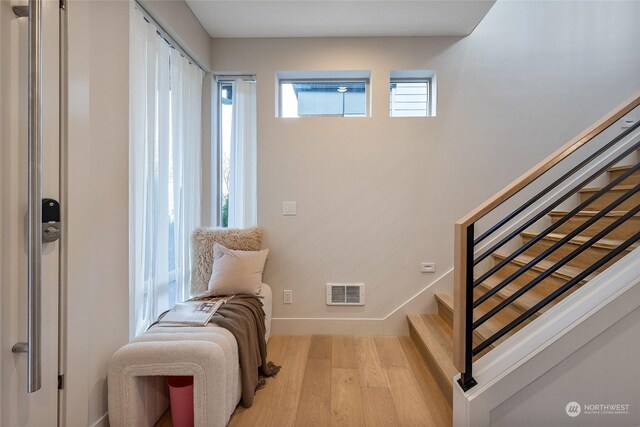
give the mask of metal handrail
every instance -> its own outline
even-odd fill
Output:
[[[474,386],[476,382],[472,376],[473,358],[561,294],[556,291],[535,306],[536,310],[529,310],[516,323],[512,322],[473,349],[473,331],[535,286],[593,245],[604,236],[637,213],[640,208],[635,207],[531,281],[484,314],[474,323],[472,310],[575,237],[640,190],[640,186],[636,186],[577,227],[498,284],[474,301],[474,288],[577,214],[587,206],[624,181],[640,169],[640,164],[633,166],[562,217],[486,272],[474,281],[474,267],[570,197],[640,147],[640,142],[636,142],[631,148],[625,148],[622,154],[616,152],[614,160],[609,159],[587,178],[580,181],[539,212],[519,225],[504,238],[479,255],[475,255],[475,247],[487,237],[505,225],[539,201],[547,194],[616,145],[640,127],[640,121],[619,133],[603,146],[587,157],[505,217],[491,227],[479,237],[475,239],[474,226],[476,222],[593,139],[640,104],[640,93],[610,113],[466,216],[455,223],[454,307],[454,365],[461,373],[459,383],[465,391]],[[640,238],[638,233],[562,286],[564,292],[615,257]]]
[[[520,191],[547,171],[562,161],[597,136],[614,123],[619,120],[632,110],[640,105],[640,93],[638,93],[617,107],[593,125],[535,166],[502,190],[489,199],[477,208],[456,222],[457,225],[466,226],[476,222],[488,213]]]
[[[638,142],[608,162],[591,175],[576,185],[570,190],[550,205],[513,231],[507,236],[480,255],[474,258],[474,265],[476,265],[481,261],[501,247],[516,236],[522,231],[536,222],[543,217],[560,204],[576,193],[586,185],[601,175],[608,169],[640,147],[640,142]],[[624,180],[628,175],[623,178],[615,180],[615,185],[613,182],[605,187],[611,188]],[[553,224],[550,228],[554,229],[564,223],[564,220],[557,225]],[[486,276],[476,282],[481,282],[489,276]],[[500,224],[504,225],[507,221],[501,221]],[[640,125],[640,121],[636,123],[636,128]]]
[[[612,147],[640,126],[640,121],[638,121],[623,132],[611,141],[590,155],[559,178],[522,205],[486,231],[480,236],[474,240],[474,245],[477,245],[487,237],[492,234],[543,197],[583,167]],[[477,257],[475,263],[476,264],[485,258]],[[591,182],[586,180],[585,184]]]
[[[542,239],[547,235],[555,230],[582,210],[630,176],[636,171],[640,169],[640,163],[622,175],[598,191],[571,211],[566,214],[558,221],[554,223],[542,232],[508,256],[499,263],[490,269],[474,282],[474,287],[476,287],[503,267]],[[518,234],[526,228],[526,227],[518,227]],[[510,277],[508,281],[511,281],[519,276]],[[640,147],[640,142],[635,146]],[[573,192],[569,195],[576,194]],[[531,223],[528,223],[527,228]]]

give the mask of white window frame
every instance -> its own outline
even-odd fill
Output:
[[[370,86],[371,76],[371,71],[367,70],[356,70],[354,71],[281,71],[276,73],[276,91],[277,95],[276,106],[276,117],[280,118],[291,119],[326,118],[332,117],[345,118],[356,118],[371,117],[371,90]],[[299,117],[283,117],[282,112],[282,84],[309,83],[315,82],[322,83],[364,83],[365,87],[365,114],[362,116],[352,116],[314,115],[310,115]]]
[[[215,110],[216,114],[215,123],[216,123],[215,142],[215,149],[213,150],[215,157],[213,164],[214,166],[215,184],[216,183],[214,192],[215,196],[215,202],[214,225],[217,227],[223,227],[222,222],[222,211],[223,207],[222,192],[223,179],[222,172],[223,172],[222,161],[222,86],[233,83],[235,78],[231,76],[217,75],[214,77],[216,85],[215,98],[216,106]]]
[[[215,127],[214,137],[212,139],[213,148],[212,153],[212,163],[213,167],[212,180],[212,194],[214,197],[212,219],[215,227],[227,228],[228,225],[223,227],[222,222],[222,211],[223,207],[222,192],[223,179],[222,174],[223,170],[222,163],[222,86],[231,84],[235,81],[239,79],[247,81],[256,82],[256,76],[252,74],[228,74],[222,73],[213,75],[215,84],[214,97],[215,107],[213,111],[215,115],[214,119]]]
[[[431,70],[403,70],[401,71],[391,71],[389,81],[389,117],[394,118],[415,118],[436,117],[436,84],[435,71]],[[391,86],[395,83],[427,83],[427,97],[426,116],[396,116],[392,114],[392,91]]]

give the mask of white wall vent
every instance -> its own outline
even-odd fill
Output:
[[[335,283],[327,283],[326,305],[365,305],[365,285],[362,283],[349,283],[345,284]]]

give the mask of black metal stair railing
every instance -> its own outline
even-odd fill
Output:
[[[638,142],[598,170],[587,178],[583,180],[544,209],[490,248],[474,259],[474,266],[497,250],[553,210],[591,182],[621,160],[640,147],[640,142]],[[609,191],[635,172],[637,168],[632,171],[628,171],[623,175],[617,178],[570,212],[557,222],[553,224],[546,231],[550,232],[559,227],[574,216],[578,212],[582,210],[603,194]],[[498,270],[495,270],[491,270],[476,281],[481,282]],[[481,243],[476,239],[474,245]],[[640,123],[639,121],[633,129],[637,128]],[[555,182],[559,185],[562,182],[559,180]],[[503,225],[507,223],[502,220]],[[526,248],[521,251],[524,252]]]
[[[579,226],[542,253],[534,258],[524,266],[512,274],[475,301],[473,306],[475,308],[534,266],[556,250],[588,228],[615,208],[635,194],[640,190],[640,186],[637,186],[627,192]],[[492,274],[486,274],[474,282],[474,287],[478,286],[485,280],[509,262],[514,259],[556,229],[560,221],[558,221],[508,256],[489,271]],[[577,208],[563,216],[563,223],[576,215],[581,209]],[[636,171],[640,169],[640,162],[631,170]],[[599,197],[605,194],[601,189],[596,195]],[[589,204],[585,202],[578,207],[585,207]]]
[[[640,205],[630,211],[600,232],[549,268],[542,273],[489,311],[472,325],[473,329],[477,328],[526,292],[533,288],[560,268],[589,248],[591,246],[625,221],[640,211]],[[618,254],[617,249],[621,247],[625,249],[636,241],[638,234],[636,234],[599,260],[583,271],[580,275],[586,271],[588,273],[584,277],[593,272],[598,267],[594,268],[602,259],[604,264]],[[497,334],[485,340],[484,344],[489,343],[489,345],[501,337]],[[550,248],[538,257],[544,258],[551,249]],[[478,349],[474,349],[474,354],[480,352],[485,346]],[[640,190],[640,185],[636,185],[634,193]],[[530,263],[521,270],[531,266]]]
[[[624,160],[628,160],[633,152],[640,149],[640,141],[629,144],[629,138],[639,138],[634,132],[640,128],[640,121],[625,129],[530,198],[483,232],[476,238],[474,233],[478,220],[548,171],[575,151],[566,154],[548,168],[544,167],[532,180],[524,179],[522,185],[511,192],[505,191],[506,197],[496,196],[492,202],[457,223],[457,243],[463,247],[455,251],[463,259],[455,265],[464,269],[457,279],[456,310],[464,310],[463,316],[456,317],[454,331],[458,336],[454,341],[454,362],[462,374],[458,382],[465,391],[477,384],[473,376],[473,358],[491,348],[502,338],[538,314],[543,309],[630,251],[640,239],[640,233],[633,230],[622,240],[607,239],[607,245],[596,244],[640,213],[640,205],[628,202],[640,193],[640,184],[623,185],[640,172],[640,162],[631,165],[607,184],[598,189],[552,223],[507,254],[500,254],[493,266],[485,267],[480,263],[497,252],[513,245],[515,239],[581,190]],[[509,311],[517,314],[489,336],[481,338],[475,331],[536,287],[541,288],[536,295],[538,302],[520,305],[518,311]],[[603,253],[597,256],[591,250],[592,261],[583,269],[570,269],[573,273],[565,283],[556,284],[546,296],[540,284],[549,279],[594,245]],[[485,250],[479,251],[479,245],[523,214],[530,216],[516,225]],[[535,245],[543,241],[548,242],[550,236],[582,211],[590,210],[590,216],[568,231],[553,235],[551,242],[542,247]],[[499,294],[498,303],[474,317],[475,310],[491,298]],[[599,130],[589,136],[588,143],[615,122],[610,117],[602,122]],[[548,197],[553,201],[543,202],[544,197],[558,191],[559,186],[571,179],[576,181],[562,190],[562,194]],[[636,97],[626,108],[625,113],[640,105],[640,97]],[[499,278],[487,281],[509,265],[511,270]],[[596,169],[586,177],[574,178],[587,168]],[[518,284],[507,292],[500,292],[518,279]],[[598,232],[592,231],[586,237],[583,233],[596,224]],[[606,216],[616,218],[605,225],[602,221]],[[533,248],[535,255],[522,257]],[[617,147],[622,143],[629,145],[622,150]],[[474,275],[474,270],[482,268],[486,270]],[[585,145],[584,141],[576,147],[576,151]],[[609,156],[607,160],[598,160],[603,155]],[[616,148],[616,155],[608,155]],[[556,255],[563,248],[562,255]],[[480,292],[480,284],[485,291]]]

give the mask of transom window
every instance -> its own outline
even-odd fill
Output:
[[[390,81],[390,100],[389,109],[391,117],[424,117],[435,116],[433,75],[433,72],[425,71],[392,71]]]
[[[368,100],[369,72],[335,71],[337,72],[308,72],[290,73],[284,72],[278,74],[279,102],[278,116],[285,118],[310,117],[366,117],[368,113]]]

